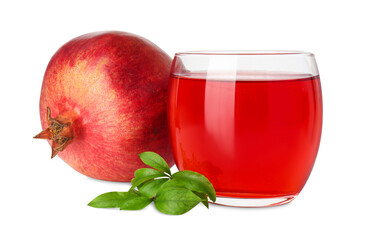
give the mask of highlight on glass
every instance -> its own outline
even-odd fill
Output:
[[[231,52],[215,51],[183,52],[175,54],[170,76],[168,114],[170,138],[176,164],[179,170],[191,170],[205,175],[212,183],[217,193],[217,204],[230,206],[249,207],[275,206],[290,202],[300,193],[310,174],[314,164],[320,143],[322,124],[322,100],[320,80],[315,58],[312,53],[296,51],[235,51]]]

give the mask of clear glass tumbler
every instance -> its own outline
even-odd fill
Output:
[[[298,195],[308,179],[315,161],[319,146],[322,126],[322,100],[320,80],[314,55],[308,52],[292,51],[260,51],[210,52],[183,52],[175,54],[170,77],[168,114],[171,143],[176,164],[179,170],[191,170],[203,174],[212,182],[217,194],[217,204],[244,207],[253,207],[274,206],[290,202]]]

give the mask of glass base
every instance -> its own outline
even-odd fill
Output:
[[[285,196],[270,198],[241,198],[223,197],[217,196],[216,201],[214,203],[210,201],[210,203],[212,203],[218,205],[233,207],[252,208],[269,207],[282,205],[290,202],[295,199],[296,195],[287,195],[289,196]]]

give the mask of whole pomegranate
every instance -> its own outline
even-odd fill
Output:
[[[145,151],[152,151],[158,153],[167,160],[169,166],[174,165],[168,139],[167,118],[166,113],[168,81],[171,64],[171,58],[153,43],[139,36],[124,32],[100,32],[83,35],[68,42],[57,51],[50,61],[44,76],[40,100],[40,109],[41,123],[44,130],[34,138],[48,139],[52,149],[52,158],[57,155],[73,168],[79,172],[93,178],[114,181],[130,181],[133,176],[135,170],[144,166],[138,155]]]

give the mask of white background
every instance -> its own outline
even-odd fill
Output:
[[[366,15],[363,1],[290,0],[212,1],[141,1],[63,1],[1,1],[0,6],[0,97],[1,111],[0,221],[0,239],[203,239],[221,238],[226,239],[351,239],[366,239],[365,227],[366,223],[366,153],[366,106],[366,38],[365,33]],[[100,30],[118,30],[130,32],[146,37],[161,47],[171,56],[177,51],[200,50],[298,50],[309,51],[315,54],[320,72],[324,99],[324,123],[322,140],[317,160],[312,173],[304,189],[295,201],[285,206],[260,209],[243,209],[212,206],[208,211],[201,204],[183,216],[170,216],[159,213],[152,205],[141,211],[122,211],[87,207],[87,203],[97,195],[110,191],[126,191],[130,186],[125,183],[114,183],[94,180],[77,173],[57,157],[50,160],[50,147],[45,141],[31,139],[41,129],[38,106],[39,96],[44,72],[51,57],[60,46],[71,39],[85,33]]]

